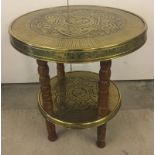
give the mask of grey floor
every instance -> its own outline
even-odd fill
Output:
[[[39,86],[38,84],[3,84],[2,87],[2,155],[153,155],[153,81],[117,81],[116,83],[120,90],[122,95],[122,106],[118,114],[108,123],[107,132],[107,138],[106,136],[107,145],[104,149],[100,149],[96,147],[95,143],[96,137],[96,128],[87,129],[83,130],[75,130],[67,129],[57,126],[58,137],[59,136],[58,140],[53,143],[48,141],[46,135],[47,135],[43,117],[41,115],[37,107],[37,99],[36,97]]]

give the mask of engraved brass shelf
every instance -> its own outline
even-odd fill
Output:
[[[39,10],[26,14],[16,19],[11,25],[9,30],[10,38],[12,45],[19,51],[25,54],[40,60],[61,62],[68,63],[75,63],[96,61],[103,60],[107,60],[131,53],[142,46],[146,40],[146,32],[147,28],[146,24],[142,18],[130,12],[114,8],[97,6],[81,6],[77,5],[75,6],[64,6]]]
[[[53,106],[54,110],[53,112],[48,112],[44,110],[42,102],[41,93],[42,92],[39,93],[38,98],[38,105],[41,112],[45,118],[49,121],[55,123],[53,124],[58,124],[68,128],[87,128],[95,126],[98,126],[107,122],[117,113],[120,107],[121,101],[121,99],[119,91],[115,84],[111,81],[110,83],[109,94],[109,99],[108,103],[109,113],[105,116],[101,118],[99,118],[97,113],[98,81],[99,79],[98,74],[92,72],[84,71],[77,71],[75,72],[70,72],[66,73],[66,77],[65,80],[58,80],[58,77],[56,76],[51,79],[51,86],[52,96],[54,107]]]

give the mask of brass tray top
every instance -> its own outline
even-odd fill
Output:
[[[59,80],[57,76],[53,77],[51,80],[51,88],[53,104],[53,112],[46,112],[43,106],[41,92],[39,92],[38,99],[38,105],[41,112],[46,119],[51,122],[55,124],[61,125],[68,128],[79,128],[77,129],[88,128],[98,126],[106,123],[116,115],[121,105],[121,97],[118,89],[115,84],[111,81],[110,84],[109,90],[108,107],[109,113],[103,117],[99,117],[98,114],[97,102],[98,98],[98,82],[99,78],[98,74],[92,72],[84,71],[76,71],[72,72],[68,72],[67,71],[65,80]]]
[[[10,39],[13,46],[19,51],[25,54],[40,60],[61,62],[68,63],[75,63],[96,61],[103,60],[101,61],[107,60],[124,55],[128,54],[134,51],[139,48],[145,43],[146,39],[146,32],[147,28],[146,24],[143,19],[136,15],[130,12],[114,8],[98,6],[77,5],[69,6],[70,7],[65,6],[49,8],[39,10],[28,13],[16,19],[11,25],[9,29]]]

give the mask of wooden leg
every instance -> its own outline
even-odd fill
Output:
[[[64,64],[62,63],[57,63],[57,74],[59,79],[65,79],[65,77]]]
[[[47,111],[48,113],[52,113],[53,111],[53,105],[51,93],[50,80],[49,74],[49,70],[48,65],[46,61],[37,60],[38,68],[39,78],[41,91],[42,93],[43,106],[46,112]],[[46,120],[46,124],[48,133],[48,139],[51,141],[53,141],[57,139],[57,136],[55,126],[54,124]]]
[[[57,73],[59,90],[60,94],[59,93],[60,97],[59,95],[59,103],[60,101],[58,109],[63,111],[65,107],[66,103],[65,100],[66,102],[66,90],[65,75],[65,71],[64,64],[62,63],[57,63]]]
[[[108,111],[108,104],[107,106],[108,100],[110,80],[111,73],[110,69],[111,65],[111,60],[107,61],[101,61],[100,64],[99,79],[98,86],[99,90],[98,95],[98,115],[99,117],[103,117],[103,116],[107,115]],[[106,124],[104,124],[102,125],[97,128],[97,143],[96,141],[97,146],[101,148],[105,146],[105,142],[106,128]]]
[[[48,139],[51,141],[55,141],[57,138],[56,129],[54,124],[46,120],[45,124],[46,122],[46,124],[48,135]]]
[[[100,126],[97,128],[97,142],[96,143],[98,147],[103,148],[105,146],[105,142],[106,130],[106,124],[104,124]]]

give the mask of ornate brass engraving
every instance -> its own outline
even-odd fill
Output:
[[[11,25],[9,29],[10,39],[12,44],[16,49],[22,53],[41,60],[50,61],[55,61],[59,63],[76,63],[96,61],[103,60],[101,61],[107,60],[125,55],[133,52],[144,44],[146,40],[146,32],[147,28],[146,24],[143,19],[133,13],[118,9],[108,7],[94,6],[60,6],[62,7],[49,8],[35,11],[24,15],[16,19]]]
[[[120,95],[118,90],[116,86],[111,81],[110,83],[108,105],[109,112],[106,116],[98,118],[98,113],[97,103],[98,95],[98,81],[99,79],[98,74],[90,72],[70,72],[66,74],[66,80],[59,80],[57,76],[51,79],[51,88],[53,100],[54,107],[53,114],[48,113],[43,107],[42,103],[41,94],[39,94],[39,107],[43,115],[47,120],[52,122],[58,124],[62,125],[66,127],[77,128],[85,128],[93,126],[97,126],[105,123],[111,119],[117,112],[119,110],[120,104]]]
[[[56,37],[61,39],[68,38],[87,38],[99,36],[109,35],[116,32],[122,30],[120,29],[124,28],[125,22],[126,21],[122,16],[104,9],[100,10],[97,8],[91,9],[93,8],[74,8],[74,7],[68,8],[64,7],[57,10],[52,10],[52,8],[49,12],[39,16],[33,18],[30,23],[30,28],[37,33],[43,35],[51,37]]]

